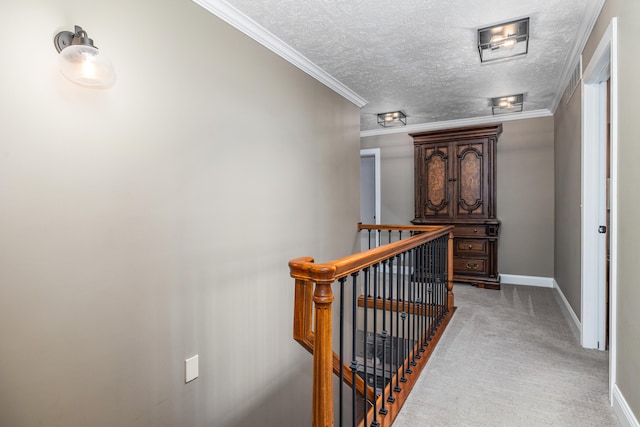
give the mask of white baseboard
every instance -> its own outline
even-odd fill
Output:
[[[580,337],[582,328],[581,323],[572,307],[571,306],[557,283],[554,278],[554,281],[553,279],[554,287],[558,293],[566,309],[570,316],[573,321],[574,325],[576,328],[577,336]]]
[[[500,274],[500,279],[501,283],[508,284],[529,286],[533,286],[550,288],[554,288],[554,279],[550,277],[525,276],[521,275]]]
[[[622,427],[640,427],[640,425],[637,419],[620,390],[616,384],[614,384],[612,394],[612,405]]]
[[[580,321],[556,281],[552,278],[501,274],[501,283],[519,285],[555,288],[572,320],[576,328],[578,336],[580,336],[581,326]],[[640,424],[617,385],[614,384],[612,392],[612,407],[617,416],[622,427],[640,427]]]
[[[572,320],[574,325],[577,329],[575,331],[579,337],[581,333],[581,325],[580,321],[560,288],[554,278],[548,277],[526,276],[520,275],[500,274],[501,283],[507,284],[542,287],[549,288],[555,288],[559,295]]]

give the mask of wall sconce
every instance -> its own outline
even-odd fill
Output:
[[[528,54],[529,28],[529,17],[519,20],[484,28],[478,30],[478,49],[481,62],[487,62],[524,55]]]
[[[65,31],[60,32],[54,38],[54,44],[57,50],[60,54],[60,65],[62,74],[71,81],[82,86],[93,88],[107,88],[113,85],[116,79],[114,67],[108,58],[99,53],[98,49],[93,44],[93,40],[89,38],[86,32],[79,26],[75,26],[75,32]]]
[[[377,115],[377,123],[383,127],[396,126],[402,126],[406,125],[406,115],[401,111],[394,111],[396,112],[381,113]]]
[[[517,94],[504,97],[490,98],[490,105],[492,108],[492,114],[495,115],[500,114],[504,114],[523,111],[523,102],[524,94]]]

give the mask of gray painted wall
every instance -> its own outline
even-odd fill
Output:
[[[410,220],[414,218],[413,159],[413,146],[412,139],[405,133],[396,133],[386,135],[361,138],[361,149],[380,148],[381,206],[381,224],[408,224]]]
[[[498,216],[502,222],[499,246],[499,259],[500,273],[530,276],[553,277],[554,205],[553,191],[554,179],[554,142],[553,135],[554,121],[553,117],[506,122],[502,125],[504,130],[499,140],[497,154],[497,192]]]
[[[638,318],[640,310],[640,287],[638,283],[637,267],[640,263],[640,252],[636,249],[640,236],[640,224],[636,218],[640,202],[637,184],[640,180],[640,170],[637,166],[637,159],[640,155],[640,147],[637,142],[640,131],[637,102],[640,95],[640,84],[637,77],[640,60],[637,54],[637,41],[640,37],[640,3],[632,1],[607,0],[583,52],[583,66],[587,65],[613,16],[618,17],[619,41],[618,51],[619,67],[618,109],[619,113],[618,192],[618,270],[617,355],[617,370],[615,382],[637,418],[640,414],[640,333]],[[581,131],[579,98],[566,105],[561,103],[556,114],[556,173],[556,216],[558,228],[572,221],[578,223],[580,211],[575,206],[576,199],[572,193],[579,190],[579,159]],[[556,256],[555,263],[558,282],[575,311],[579,313],[580,305],[579,263],[569,266],[574,255],[567,252],[576,251],[573,246],[569,247],[565,241],[580,242],[579,226],[565,233],[556,233]],[[569,159],[572,150],[576,159],[571,160],[571,172],[567,171],[567,179],[572,184],[567,184],[559,179],[558,169],[562,159]],[[571,269],[561,280],[560,275]]]
[[[637,42],[640,38],[640,1],[620,1],[619,24],[619,164],[618,176],[619,190],[618,198],[619,226],[618,257],[618,294],[617,341],[618,345],[616,382],[636,417],[640,419],[640,339],[640,288],[637,269],[640,264],[640,252],[637,245],[640,240],[640,224],[637,213],[640,208],[640,193],[637,186],[640,181],[640,171],[637,160],[640,156],[640,146],[638,142],[640,131],[640,120],[638,120],[638,99],[640,99],[640,82],[637,77],[640,64]]]
[[[310,425],[312,358],[292,338],[293,281],[288,274],[288,260],[308,254],[321,262],[346,255],[354,249],[359,211],[359,113],[358,108],[188,0],[87,2],[79,0],[28,0],[0,5],[0,49],[3,59],[0,86],[0,425],[13,427],[43,425],[84,426],[293,426]],[[78,23],[115,62],[119,80],[110,91],[93,91],[72,85],[60,75],[52,37],[60,30],[71,30]],[[184,359],[199,353],[201,377],[184,385]]]
[[[555,279],[577,316],[581,319],[581,154],[581,91],[578,87],[570,99],[562,98],[555,114],[555,264]]]
[[[503,222],[499,247],[499,273],[545,277],[553,277],[554,208],[553,189],[554,174],[553,129],[553,117],[503,122],[503,133],[498,141],[497,158],[497,205],[498,216]],[[381,175],[382,223],[408,223],[414,216],[414,194],[413,183],[414,167],[412,138],[406,133],[392,134],[362,138],[361,142],[362,148],[381,148]]]

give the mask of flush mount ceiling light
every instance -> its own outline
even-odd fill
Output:
[[[478,30],[478,49],[481,62],[489,62],[528,54],[529,28],[529,17],[519,20],[484,28]]]
[[[524,94],[517,94],[504,97],[490,98],[490,105],[492,108],[492,114],[495,115],[500,114],[504,114],[523,111],[523,102]]]
[[[398,126],[402,126],[406,125],[406,115],[401,111],[397,111],[393,112],[381,113],[377,115],[377,123],[383,127]]]
[[[80,26],[75,26],[75,32],[65,31],[58,33],[54,38],[54,44],[57,50],[60,54],[59,59],[62,74],[71,81],[82,86],[94,88],[107,88],[113,85],[115,81],[115,73],[114,68],[110,60],[100,53],[86,33]]]

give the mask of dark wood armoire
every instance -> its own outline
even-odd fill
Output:
[[[482,288],[500,289],[500,279],[498,271],[498,243],[500,222],[496,215],[496,145],[502,129],[501,123],[479,126],[440,130],[410,134],[414,139],[415,183],[415,218],[410,222],[422,225],[454,225],[454,281],[467,282]]]

